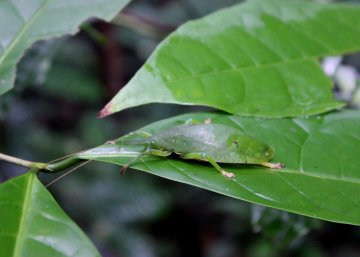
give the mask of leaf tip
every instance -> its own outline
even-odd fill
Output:
[[[112,109],[112,105],[113,104],[109,103],[98,113],[97,118],[103,118],[113,113],[111,110]]]

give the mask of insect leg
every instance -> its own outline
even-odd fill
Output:
[[[130,134],[135,134],[140,136],[144,138],[147,138],[152,136],[152,134],[148,132],[142,131],[137,131]]]
[[[133,138],[134,137],[138,136],[142,138],[148,138],[152,136],[152,134],[144,131],[135,131],[137,132],[132,132],[120,138],[121,139],[109,140],[105,143],[108,144],[115,144],[119,142],[129,140]]]
[[[267,167],[273,169],[281,169],[285,167],[285,165],[281,163],[277,163],[263,162],[265,163],[260,163],[259,165]]]
[[[203,122],[199,121],[200,120],[195,120],[191,118],[187,119],[184,123],[184,124],[189,125],[204,124],[211,124],[212,122],[210,118],[205,119]]]
[[[123,166],[120,170],[120,174],[123,175],[124,175],[126,171],[132,164],[136,162],[142,157],[145,155],[150,154],[146,151],[143,152],[131,160]]]
[[[150,147],[146,147],[148,148],[143,152],[137,156],[133,159],[131,160],[121,168],[120,173],[123,175],[130,166],[136,162],[142,157],[146,155],[151,155],[164,157],[169,156],[172,152],[170,151],[154,149],[151,149]]]
[[[172,152],[172,151],[163,150],[155,149],[149,149],[149,154],[151,155],[165,157],[169,156]]]
[[[198,160],[207,161],[217,170],[224,176],[230,178],[234,178],[235,176],[236,175],[230,172],[227,172],[223,169],[216,163],[212,157],[204,153],[188,153],[186,154],[180,155],[181,158],[186,159],[191,159]]]
[[[195,120],[191,118],[187,119],[184,123],[186,125],[191,125],[202,124],[202,122],[197,120]]]

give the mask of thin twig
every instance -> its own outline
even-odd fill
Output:
[[[33,168],[35,163],[30,161],[25,160],[11,156],[0,153],[0,160],[6,161],[6,162],[18,165],[27,168]]]

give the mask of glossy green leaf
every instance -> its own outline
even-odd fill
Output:
[[[78,26],[86,19],[90,17],[95,16],[108,20],[110,19],[130,1],[128,0],[87,0],[89,1],[78,0],[22,0],[18,1],[4,0],[0,2],[0,95],[12,88],[14,83],[15,75],[15,67],[17,62],[27,47],[37,40],[61,35],[70,33],[74,33],[78,30]]]
[[[276,117],[307,115],[321,113],[342,106],[342,104],[333,100],[331,81],[323,72],[317,61],[318,57],[356,51],[360,49],[360,5],[350,5],[338,4],[326,5],[301,1],[272,1],[254,0],[217,12],[202,19],[185,24],[165,40],[133,78],[110,102],[101,112],[100,117],[131,107],[154,102],[211,106],[235,114]]]
[[[248,118],[223,114],[209,113],[188,114],[155,123],[142,129],[149,132],[159,131],[183,122],[189,118],[200,120],[211,118],[214,123],[225,124],[239,129],[261,140],[275,148],[276,154],[273,162],[283,162],[287,168],[275,170],[249,165],[221,165],[227,170],[236,173],[236,179],[228,179],[222,176],[211,166],[202,162],[183,160],[174,157],[166,159],[151,157],[144,157],[141,162],[135,164],[131,167],[141,170],[166,178],[206,189],[232,197],[263,205],[330,221],[360,225],[360,192],[360,160],[358,150],[360,146],[360,111],[343,111],[321,116],[309,118],[275,119]],[[126,147],[121,147],[117,145],[108,144],[83,152],[80,157],[86,159],[93,159],[123,165],[128,162],[129,158],[120,157],[127,154]]]
[[[0,231],[0,256],[27,257],[50,256],[55,257],[85,256],[83,257],[100,256],[96,249],[81,230],[62,210],[51,195],[38,180],[35,174],[31,173],[17,177],[0,185],[0,218],[1,222]]]

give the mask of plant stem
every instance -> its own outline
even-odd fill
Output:
[[[6,161],[6,162],[18,165],[29,169],[33,168],[35,163],[33,162],[21,159],[11,156],[0,153],[0,160]]]
[[[75,155],[69,157],[57,162],[49,164],[45,163],[37,162],[33,162],[25,160],[11,156],[0,153],[0,160],[6,161],[6,162],[14,164],[30,169],[36,169],[39,171],[47,173],[53,173],[62,171],[73,166],[77,164],[86,161],[81,159],[80,159]]]

